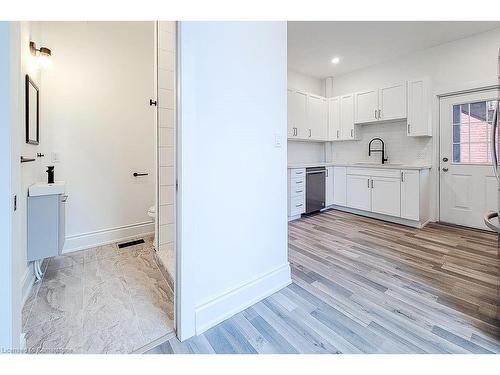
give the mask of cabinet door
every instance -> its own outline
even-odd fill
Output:
[[[340,114],[341,138],[348,140],[355,138],[354,127],[354,98],[353,94],[348,94],[340,97]]]
[[[406,82],[386,86],[379,89],[379,110],[380,110],[378,118],[380,120],[388,120],[403,119],[407,117],[407,102],[406,97],[407,95]]]
[[[325,206],[327,207],[333,204],[334,204],[334,199],[333,201],[334,195],[334,167],[327,167],[326,185],[325,192]]]
[[[369,176],[355,175],[347,175],[346,180],[346,203],[347,207],[349,207],[367,211],[371,211],[371,199],[370,178]]]
[[[420,194],[419,171],[413,170],[403,170],[401,178],[401,217],[406,219],[415,220],[419,221]]]
[[[432,136],[432,131],[430,118],[429,103],[430,97],[428,93],[429,85],[427,81],[423,79],[413,80],[408,81],[408,107],[407,130],[407,136]]]
[[[307,138],[308,133],[306,130],[307,117],[306,119],[307,111],[307,94],[299,91],[292,90],[288,92],[288,122],[289,134],[292,134],[291,138],[303,139]],[[295,132],[293,132],[293,128],[295,128]]]
[[[400,178],[372,177],[370,185],[371,187],[371,196],[372,202],[371,211],[373,212],[387,215],[400,217],[401,209],[400,191],[401,187]]]
[[[327,123],[328,118],[327,109],[327,103],[325,98],[319,96],[313,95],[308,95],[307,112],[307,137],[312,140],[327,141],[327,130],[328,132]]]
[[[333,167],[333,204],[341,206],[346,206],[346,167]]]
[[[333,141],[341,139],[341,126],[340,97],[336,97],[328,99],[328,140]]]
[[[294,138],[296,133],[295,120],[295,111],[293,110],[294,106],[294,96],[295,92],[293,90],[289,89],[287,91],[287,132],[288,138]]]
[[[359,92],[355,94],[355,123],[362,123],[373,122],[377,121],[378,117],[378,89],[373,89],[375,90],[370,90]]]

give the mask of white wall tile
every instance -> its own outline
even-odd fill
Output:
[[[173,109],[159,108],[159,127],[166,127],[173,128],[175,123],[175,112]]]
[[[174,167],[160,167],[160,172],[159,170],[160,178],[160,185],[175,185]]]
[[[175,224],[167,224],[163,225],[160,225],[159,228],[159,245],[175,241],[174,240],[175,228]]]
[[[161,205],[160,208],[159,222],[160,226],[166,224],[173,224],[175,221],[174,210],[174,206],[175,205],[172,204],[168,205]]]
[[[160,88],[174,90],[175,81],[174,76],[174,72],[170,70],[160,69],[158,71],[158,87]]]
[[[159,147],[174,147],[175,143],[175,138],[174,129],[172,128],[160,128],[158,137],[159,137],[158,141]]]
[[[159,147],[159,165],[162,166],[174,166],[175,157],[175,151],[174,147]]]
[[[175,199],[175,188],[174,184],[169,186],[160,186],[159,189],[159,203],[160,205],[173,204]]]
[[[159,98],[158,104],[160,108],[164,108],[173,109],[174,107],[174,91],[172,90],[165,89],[159,88],[158,90],[159,94]]]

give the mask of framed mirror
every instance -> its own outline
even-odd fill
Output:
[[[28,74],[26,76],[26,143],[35,145],[39,145],[39,91],[38,87],[31,79]]]

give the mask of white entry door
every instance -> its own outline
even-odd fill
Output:
[[[441,98],[440,104],[440,221],[474,228],[487,229],[483,222],[483,216],[488,211],[496,211],[498,207],[496,190],[497,184],[492,167],[491,148],[491,134],[494,111],[498,94],[498,90],[492,90]]]

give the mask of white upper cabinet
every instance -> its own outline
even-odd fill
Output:
[[[379,108],[378,101],[378,90],[376,89],[374,90],[370,90],[358,92],[354,94],[355,110],[355,123],[367,123],[374,122],[378,120],[378,112]]]
[[[347,95],[342,95],[340,98],[340,128],[341,139],[346,140],[350,140],[356,138],[354,123],[354,94],[349,94]]]
[[[386,121],[399,119],[403,119],[407,117],[407,93],[406,82],[386,86],[379,89],[379,111],[377,116],[379,121]]]
[[[291,89],[288,89],[288,138],[304,139],[308,139],[307,120],[307,93]]]
[[[408,95],[408,106],[407,129],[407,136],[432,136],[430,101],[430,85],[427,79],[416,79],[414,80],[409,80],[407,89]]]
[[[328,138],[328,107],[327,103],[326,98],[319,96],[308,94],[307,113],[307,138],[317,141],[326,141]]]
[[[328,99],[328,139],[331,141],[341,140],[341,122],[340,101],[340,97],[334,97]]]

